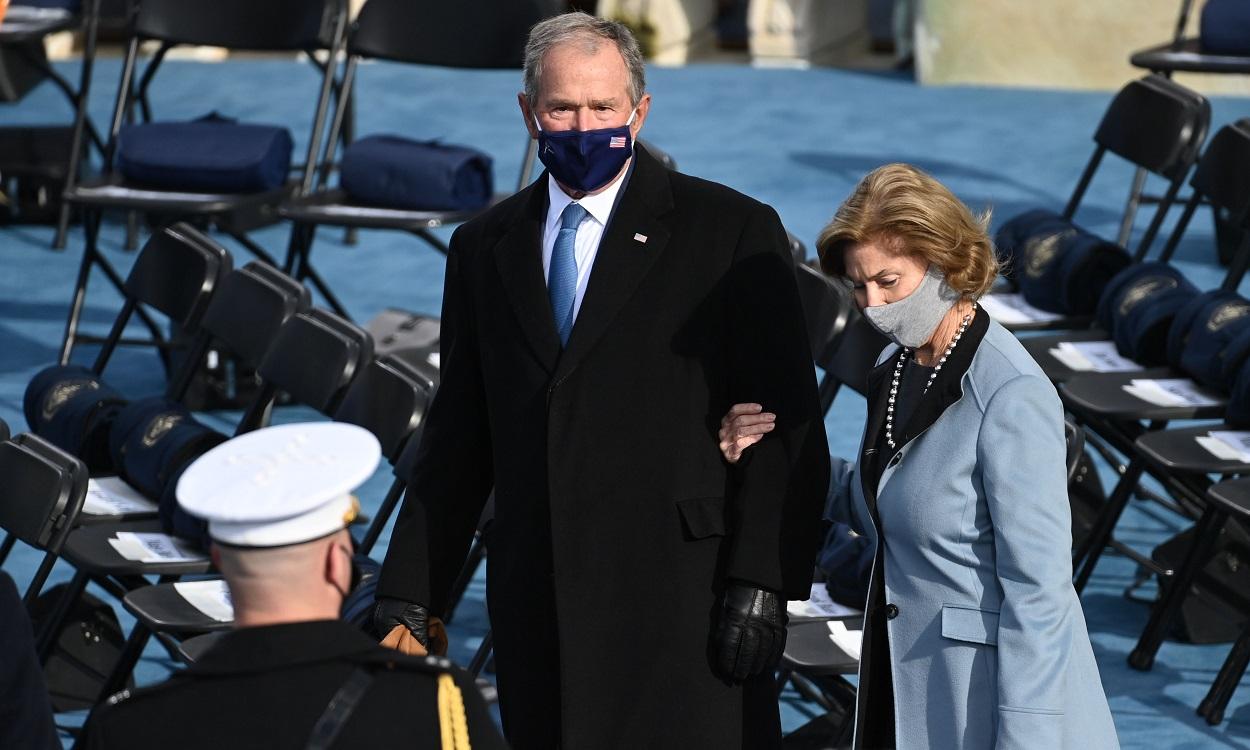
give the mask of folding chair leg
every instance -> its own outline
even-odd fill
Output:
[[[126,217],[126,232],[125,236],[124,249],[128,251],[133,251],[138,249],[139,245],[139,241],[138,237],[139,233],[138,218],[139,215],[137,211],[132,210],[127,212]]]
[[[67,203],[63,202],[59,210],[57,226],[52,247],[57,250],[64,250],[67,245],[67,238],[71,215],[71,206]]]
[[[100,215],[98,211],[87,211],[84,217],[84,227],[86,236],[84,252],[75,283],[74,292],[59,359],[61,365],[69,364],[80,321],[91,270],[97,259],[97,240],[100,224]]]
[[[45,621],[41,624],[36,636],[38,654],[41,664],[45,663],[51,652],[64,621],[68,615],[73,603],[84,591],[88,581],[88,574],[78,570],[66,587],[61,598],[57,602]]]
[[[1179,568],[1173,573],[1167,595],[1159,598],[1152,609],[1150,618],[1136,646],[1129,655],[1128,662],[1133,668],[1145,671],[1151,669],[1159,647],[1166,636],[1197,574],[1211,557],[1217,538],[1227,519],[1227,513],[1213,506],[1209,506],[1196,525],[1192,544]]]
[[[1078,594],[1082,592],[1109,541],[1134,489],[1145,469],[1144,460],[1135,457],[1129,464],[1099,516],[1094,527],[1074,556],[1074,564],[1081,565],[1074,581],[1074,586]]]
[[[258,244],[241,232],[227,231],[226,233],[259,259],[265,263],[275,268],[281,268],[271,254]]]
[[[114,668],[102,685],[96,704],[101,704],[111,696],[121,691],[138,662],[151,636],[151,632],[140,623],[136,623],[122,651]]]
[[[485,556],[486,552],[483,536],[478,532],[464,564],[449,594],[445,610],[444,624],[451,624],[455,611],[482,560]]]
[[[311,248],[315,239],[316,226],[307,226],[296,248],[297,258],[293,275],[297,280],[310,282],[322,296],[329,307],[338,315],[348,320],[352,320],[346,309],[336,295],[331,290],[328,283],[312,265],[310,260]]]
[[[429,230],[424,228],[412,230],[413,234],[425,241],[441,254],[445,256],[449,254],[449,246]]]
[[[469,672],[476,677],[479,676],[482,670],[486,664],[493,650],[493,630],[488,630],[468,667]]]
[[[16,537],[12,533],[6,535],[2,543],[0,543],[0,565],[4,564],[15,545]]]
[[[404,483],[398,481],[393,483],[381,504],[362,540],[357,547],[357,551],[366,555],[370,553],[388,522],[403,494]]]
[[[825,373],[818,386],[819,402],[822,414],[827,415],[832,405],[841,386],[841,381]]]
[[[1117,239],[1117,243],[1122,247],[1128,247],[1131,237],[1136,214],[1141,201],[1148,171],[1139,167],[1136,171],[1133,181]]]
[[[1206,719],[1207,723],[1214,726],[1222,722],[1227,705],[1235,691],[1250,662],[1250,625],[1246,625],[1222,666],[1209,691],[1198,707],[1197,713]]]

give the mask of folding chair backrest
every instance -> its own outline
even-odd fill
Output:
[[[0,497],[0,526],[27,544],[57,554],[82,507],[88,480],[86,467],[81,461],[33,434],[22,434],[12,440],[0,442]]]
[[[314,308],[296,315],[283,326],[262,362],[258,372],[264,384],[262,393],[276,389],[288,394],[296,401],[327,415],[334,413],[355,376],[363,370],[373,356],[373,342],[369,333],[362,328],[325,310]]]
[[[829,369],[829,361],[835,353],[837,341],[856,312],[853,297],[845,286],[827,276],[820,270],[804,264],[796,267],[796,279],[812,354],[815,361],[822,369]]]
[[[1197,156],[1206,135],[1210,120],[1210,105],[1204,97],[1162,76],[1152,75],[1128,83],[1112,100],[1093,138],[1099,146],[1135,164],[1169,180],[1182,180]]]
[[[437,0],[368,0],[358,15],[348,42],[349,54],[417,64],[464,68],[521,68],[523,61],[523,52],[530,28],[539,21],[559,11],[558,4],[549,0],[492,0],[474,3],[444,2]]]
[[[131,317],[139,304],[159,311],[185,331],[192,332],[197,329],[213,295],[232,266],[232,258],[225,249],[185,223],[179,223],[154,233],[141,251],[123,285],[126,300],[96,358],[93,370],[97,375],[102,372],[120,340]]]
[[[212,0],[208,2],[196,0],[141,0],[133,29],[138,36],[174,44],[207,45],[243,50],[303,50],[321,47],[324,30],[339,9],[342,0]]]
[[[1196,166],[1190,182],[1193,191],[1160,256],[1160,260],[1170,260],[1194,213],[1202,202],[1210,203],[1216,211],[1227,212],[1233,224],[1243,228],[1250,224],[1250,117],[1222,127],[1211,139]],[[1236,290],[1250,263],[1250,232],[1243,232],[1241,242],[1231,260],[1221,288],[1231,291]]]
[[[1070,418],[1065,417],[1064,425],[1065,429],[1067,478],[1070,483],[1077,471],[1084,448],[1084,431]]]
[[[370,362],[353,381],[333,416],[335,420],[355,424],[370,430],[379,440],[384,455],[393,462],[398,458],[406,442],[423,420],[430,396],[428,382],[422,374],[402,359],[388,355]]]
[[[1244,227],[1250,219],[1250,118],[1244,118],[1222,128],[1213,136],[1197,166],[1190,185],[1202,195],[1207,202],[1228,212],[1236,223]]]
[[[890,343],[888,339],[874,328],[863,315],[856,311],[839,338],[834,352],[823,365],[827,375],[850,387],[861,395],[866,395],[868,373],[874,366],[883,349]]]
[[[670,154],[644,139],[639,138],[637,144],[642,146],[668,170],[673,171],[677,171],[677,165],[675,160]]]
[[[125,293],[143,304],[161,312],[187,332],[197,327],[223,277],[232,270],[231,255],[220,245],[186,223],[178,223],[155,232],[143,248],[124,284]]]
[[[253,366],[258,366],[281,329],[293,316],[308,309],[311,303],[309,290],[296,280],[267,264],[253,261],[229,274],[222,282],[202,321],[203,328],[215,338],[221,341],[236,355]]]

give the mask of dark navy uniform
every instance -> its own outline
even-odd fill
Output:
[[[93,713],[79,745],[92,750],[103,748],[205,750],[264,748],[271,750],[307,747],[311,732],[331,700],[360,667],[373,678],[331,746],[335,748],[395,748],[440,750],[439,677],[450,674],[462,697],[470,747],[474,750],[506,748],[470,675],[441,658],[416,659],[382,647],[350,624],[329,620],[239,629],[228,634],[194,665],[162,684],[117,695]]]
[[[31,626],[26,609],[12,579],[7,573],[0,572],[0,748],[22,748],[26,750],[59,750],[61,743],[53,720],[52,709],[43,673],[38,660]]]

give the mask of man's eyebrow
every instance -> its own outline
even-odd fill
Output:
[[[548,108],[562,107],[565,108],[575,108],[578,106],[577,102],[568,99],[556,98],[552,98],[544,101],[544,106]]]
[[[601,99],[594,99],[589,102],[590,107],[599,107],[601,106],[612,107],[617,105],[618,100],[615,96],[611,98]]]

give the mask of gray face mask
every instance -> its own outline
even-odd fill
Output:
[[[930,266],[920,284],[906,297],[895,302],[863,308],[863,312],[871,325],[899,345],[911,349],[918,348],[928,341],[945,315],[954,306],[960,295],[948,285],[940,271]]]

